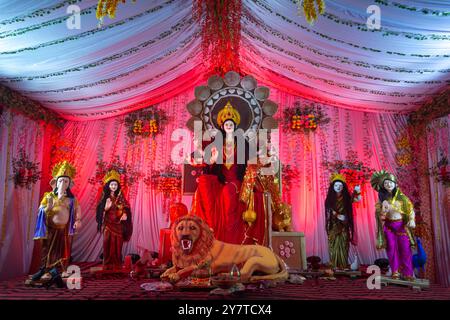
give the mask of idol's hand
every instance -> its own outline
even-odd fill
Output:
[[[384,202],[383,200],[382,207],[382,211],[383,213],[387,213],[390,212],[391,208],[391,205],[385,200]]]
[[[343,215],[339,214],[338,216],[337,214],[337,218],[342,221],[345,221],[346,219],[345,215]]]
[[[120,221],[126,221],[127,219],[127,215],[125,214],[123,214],[120,219]]]
[[[112,202],[110,198],[109,197],[106,201],[105,206],[105,211],[108,211],[111,207],[112,206]]]
[[[361,187],[358,185],[356,185],[354,189],[355,192],[359,194],[360,192],[361,194]]]
[[[416,226],[415,221],[413,220],[409,220],[407,224],[407,227],[410,228],[415,228]]]
[[[53,208],[54,204],[53,197],[49,195],[47,197],[47,208],[45,209],[50,210]]]
[[[210,164],[212,164],[216,163],[219,154],[217,148],[213,147],[215,148],[212,148],[211,153],[212,155],[210,159]]]
[[[81,220],[76,220],[74,224],[74,229],[78,230],[82,227]]]
[[[337,212],[333,210],[332,211],[333,216],[336,216],[337,214]]]

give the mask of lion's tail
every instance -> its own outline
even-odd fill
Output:
[[[251,276],[249,280],[251,282],[259,281],[264,280],[287,280],[289,276],[289,274],[287,270],[286,264],[279,256],[275,254],[277,260],[281,269],[278,273],[259,276]]]

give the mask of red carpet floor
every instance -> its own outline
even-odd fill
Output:
[[[59,289],[55,287],[49,289],[39,288],[31,288],[24,285],[25,276],[16,279],[0,282],[0,300],[16,300],[20,299],[35,300],[47,299],[52,300],[108,300],[112,299],[127,300],[156,299],[187,299],[191,300],[206,299],[223,299],[219,296],[211,296],[208,291],[174,291],[158,293],[146,291],[140,288],[140,284],[156,280],[145,279],[137,281],[129,277],[109,276],[98,280],[89,274],[89,269],[94,263],[79,264],[82,268],[83,281],[81,290]],[[292,300],[296,299],[311,300],[363,300],[367,299],[382,300],[450,300],[450,288],[444,288],[438,285],[432,284],[429,289],[418,291],[405,287],[391,285],[387,287],[382,286],[380,290],[368,290],[366,284],[366,279],[360,279],[352,280],[346,277],[341,277],[334,281],[319,279],[317,283],[315,280],[307,280],[302,284],[285,284],[272,288],[248,290],[226,298],[233,299],[272,300]]]

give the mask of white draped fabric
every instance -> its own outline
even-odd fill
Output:
[[[30,161],[39,162],[39,170],[41,170],[43,131],[42,126],[22,116],[5,111],[1,114],[0,139],[0,148],[1,152],[0,163],[0,202],[0,279],[4,279],[27,272],[32,258],[33,246],[33,238],[37,209],[39,205],[39,190],[40,182],[38,181],[31,189],[16,187],[11,177],[13,173],[12,160],[17,157],[21,148],[25,149]]]
[[[101,28],[95,18],[96,0],[32,0],[14,1],[0,0],[0,84],[17,90],[68,119],[62,138],[70,142],[78,172],[74,192],[81,202],[83,227],[74,239],[73,256],[76,261],[96,261],[101,253],[101,236],[96,232],[95,211],[98,188],[87,181],[95,175],[97,160],[110,161],[116,156],[143,174],[129,192],[134,225],[133,237],[124,247],[124,253],[140,252],[144,249],[158,251],[160,229],[167,226],[168,220],[163,209],[163,198],[142,181],[155,170],[163,169],[169,162],[172,143],[169,138],[174,129],[184,127],[189,116],[185,109],[186,103],[193,99],[194,86],[206,83],[206,72],[201,53],[201,27],[192,17],[192,0],[161,0],[119,4],[116,20],[106,18]],[[240,67],[243,74],[251,74],[262,84],[271,88],[270,99],[279,103],[278,117],[297,100],[318,102],[332,121],[309,135],[294,135],[280,131],[281,162],[295,167],[300,173],[290,194],[283,194],[292,201],[294,229],[306,233],[307,255],[317,255],[328,262],[328,247],[324,221],[324,203],[329,180],[322,161],[344,160],[350,151],[355,151],[364,164],[376,170],[385,169],[395,172],[395,136],[406,123],[406,117],[397,114],[415,110],[450,83],[450,16],[441,14],[449,10],[448,4],[438,1],[415,1],[416,11],[397,6],[398,2],[384,1],[381,5],[381,31],[366,30],[367,8],[374,1],[326,0],[326,13],[311,27],[297,11],[296,0],[242,0]],[[0,162],[0,221],[1,225],[0,278],[7,278],[27,272],[31,257],[32,245],[29,231],[34,229],[35,216],[42,191],[37,184],[31,189],[15,189],[9,177],[13,159],[22,145],[34,161],[42,160],[42,127],[21,116],[15,116],[11,123],[9,112],[3,112],[0,130],[1,157]],[[363,188],[363,201],[355,206],[358,247],[352,247],[350,259],[357,253],[362,263],[371,263],[385,254],[375,249],[374,209],[376,194],[367,183]],[[163,135],[156,136],[155,147],[150,139],[131,144],[126,135],[124,121],[125,113],[152,105],[163,109],[172,117]],[[433,210],[435,227],[443,231],[436,243],[436,256],[440,261],[442,276],[448,275],[448,242],[443,213],[437,209],[445,190],[432,182],[432,190],[438,199]],[[70,29],[67,25],[69,3],[80,7],[80,28]],[[185,196],[182,200],[189,206],[191,198]],[[436,155],[430,154],[431,163]]]
[[[170,153],[175,143],[170,141],[174,129],[183,127],[189,115],[185,110],[186,103],[192,99],[193,88],[185,93],[158,105],[171,115],[172,121],[161,135],[155,141],[156,149],[153,149],[151,140],[147,139],[131,144],[126,135],[123,116],[87,122],[69,122],[64,129],[63,139],[70,139],[73,150],[73,161],[77,168],[76,184],[73,190],[81,204],[83,228],[74,240],[73,255],[76,261],[96,261],[101,253],[101,236],[97,233],[95,218],[96,197],[99,186],[88,183],[88,179],[94,176],[98,160],[110,161],[117,155],[125,162],[142,173],[138,183],[130,188],[130,200],[134,224],[134,232],[130,242],[124,246],[124,253],[140,252],[144,249],[157,251],[159,243],[159,230],[167,226],[168,222],[166,214],[163,210],[163,197],[142,182],[153,170],[163,169],[170,159]],[[295,179],[297,183],[289,195],[293,206],[293,222],[295,231],[303,231],[306,235],[307,255],[317,255],[328,262],[328,247],[324,221],[324,204],[329,177],[321,163],[325,160],[345,159],[348,150],[355,150],[366,165],[378,170],[384,168],[395,171],[394,161],[395,147],[394,142],[396,131],[404,122],[404,117],[384,114],[366,113],[324,106],[324,110],[331,119],[330,123],[313,134],[305,135],[301,134],[293,136],[281,131],[280,138],[280,154],[283,164],[289,164],[299,170],[300,175]],[[384,252],[378,252],[374,247],[375,231],[374,208],[377,196],[368,183],[363,188],[363,201],[355,206],[358,246],[352,249],[350,260],[356,252],[363,263],[372,263],[377,258],[384,256]],[[297,101],[297,97],[272,89],[271,98],[279,102],[282,107],[279,113]],[[183,200],[189,207],[191,199],[185,196]],[[36,198],[34,208],[39,204]]]
[[[204,81],[205,69],[202,63],[200,26],[192,17],[192,1],[180,0],[142,1],[119,3],[115,20],[107,18],[100,29],[95,16],[96,0],[70,1],[57,0],[39,1],[30,0],[16,1],[0,0],[0,83],[18,90],[72,120],[89,120],[117,115],[168,99],[194,85]],[[448,3],[436,1],[419,1],[414,4],[415,10],[399,7],[395,1],[378,2],[381,16],[381,30],[367,30],[366,22],[371,15],[366,10],[374,1],[346,0],[326,0],[326,13],[311,26],[305,21],[303,13],[298,14],[296,0],[242,0],[242,24],[241,63],[242,71],[286,92],[331,105],[358,110],[371,111],[403,112],[416,109],[449,84],[450,55],[450,16],[443,14],[449,10]],[[67,11],[69,4],[75,4],[81,11],[79,29],[68,29],[67,20],[72,17]]]

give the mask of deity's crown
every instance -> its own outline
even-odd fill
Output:
[[[76,174],[76,170],[74,166],[70,164],[67,160],[57,163],[54,167],[52,173],[52,175],[54,179],[58,179],[59,177],[66,176],[73,180]]]
[[[228,120],[232,120],[235,122],[236,126],[239,125],[240,121],[240,115],[238,111],[231,105],[229,101],[228,101],[224,108],[218,113],[217,122],[220,127]]]
[[[396,178],[393,174],[388,172],[384,170],[381,170],[374,173],[373,174],[370,181],[372,186],[376,191],[380,191],[380,190],[383,186],[383,184],[385,180],[389,180],[394,182],[397,183],[397,179]]]
[[[118,182],[120,182],[120,174],[115,170],[110,170],[105,176],[103,180],[104,184],[106,184],[111,181],[114,180]]]
[[[332,173],[330,178],[330,182],[332,183],[336,181],[341,181],[345,183],[346,183],[346,180],[344,176],[339,173],[335,173],[337,172],[333,173]]]

